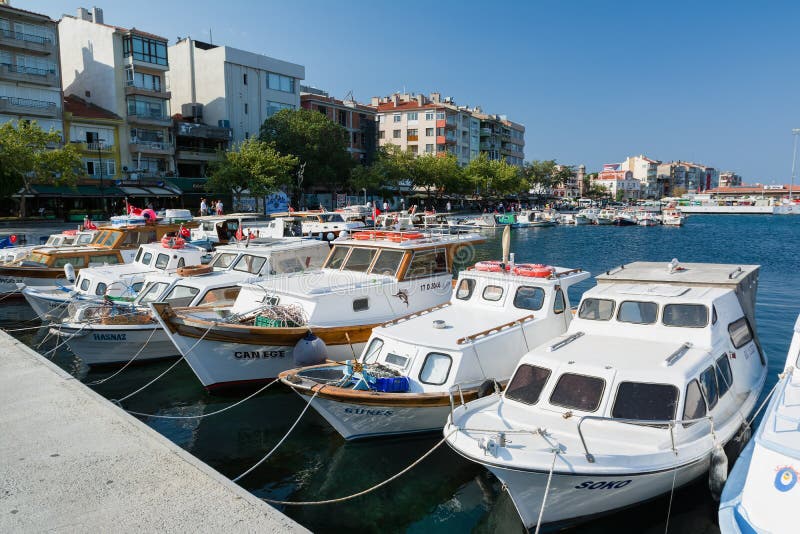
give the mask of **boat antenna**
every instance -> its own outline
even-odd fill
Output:
[[[510,225],[505,225],[503,232],[502,239],[502,264],[507,265],[509,261],[510,248],[511,234],[511,230]]]

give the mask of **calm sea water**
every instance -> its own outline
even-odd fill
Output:
[[[673,257],[685,262],[709,262],[762,265],[757,308],[757,328],[770,362],[770,375],[764,392],[769,391],[784,363],[794,321],[800,310],[800,282],[795,278],[798,262],[796,247],[800,231],[800,217],[754,216],[694,216],[682,227],[563,227],[520,229],[512,232],[512,248],[518,262],[544,263],[572,268],[581,267],[595,274],[634,260],[669,262]],[[515,532],[524,531],[511,502],[494,476],[442,446],[414,470],[379,491],[344,504],[309,507],[285,507],[284,512],[315,532],[351,530],[367,532]],[[440,435],[347,443],[311,409],[273,457],[239,483],[258,496],[292,501],[312,501],[343,496],[362,490],[398,472],[438,442]],[[235,477],[258,461],[285,433],[305,405],[300,398],[276,385],[264,394],[222,414],[205,419],[176,421],[142,418],[147,424],[229,477]],[[222,409],[238,399],[208,396],[185,363],[180,363],[162,379],[125,403],[125,408],[151,414],[197,415]],[[670,532],[716,532],[716,505],[708,495],[705,479],[676,492],[670,520]],[[664,532],[669,499],[663,498],[575,528],[574,532],[596,533],[618,531],[621,524],[635,532]],[[169,362],[131,368],[95,389],[108,398],[121,398],[167,369]],[[10,328],[35,324],[26,303],[5,301],[0,309],[0,326]],[[86,383],[110,375],[110,371],[90,373],[68,350],[58,349],[52,359]],[[487,234],[487,242],[461,257],[463,263],[500,258],[500,232]],[[18,334],[31,345],[41,344],[42,353],[55,345],[43,330]],[[593,280],[576,286],[570,296],[574,305]]]

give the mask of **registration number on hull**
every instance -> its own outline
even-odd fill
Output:
[[[259,359],[282,358],[286,357],[285,350],[269,350],[265,351],[234,351],[234,359]]]
[[[618,489],[627,486],[633,481],[628,479],[626,480],[596,481],[585,481],[575,487],[575,489],[587,489],[591,490],[604,489]]]

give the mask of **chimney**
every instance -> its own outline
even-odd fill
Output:
[[[371,97],[371,104],[373,107],[377,107],[380,103],[380,99],[381,98],[373,96],[375,97]]]
[[[424,103],[424,96],[421,94],[420,94],[416,96],[416,99],[419,106],[422,106]]]
[[[93,22],[99,24],[103,24],[104,22],[103,11],[102,9],[95,6],[95,7],[92,8],[91,13],[92,18]]]
[[[81,20],[87,21],[91,21],[92,20],[88,10],[86,8],[80,7],[77,10],[77,18]]]
[[[391,95],[391,100],[395,108],[396,106],[397,108],[399,101],[399,96],[396,92],[395,94]]]
[[[430,99],[435,103],[440,103],[441,98],[441,94],[437,92],[432,92],[434,93],[430,93]]]

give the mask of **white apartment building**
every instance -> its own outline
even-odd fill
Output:
[[[79,8],[76,17],[65,15],[59,23],[58,30],[61,43],[64,94],[76,96],[126,119],[119,136],[121,161],[124,178],[161,178],[173,170],[172,156],[174,149],[170,133],[171,119],[165,74],[169,69],[166,38],[144,32],[135,28],[129,29],[105,24],[102,10],[97,8],[90,10]],[[106,144],[114,140],[96,139],[97,143]]]
[[[633,172],[622,168],[622,164],[606,164],[603,169],[592,182],[606,189],[609,193],[612,199],[626,200],[637,199],[641,198],[641,181],[633,177]]]
[[[12,7],[8,0],[0,0],[0,123],[23,120],[36,121],[45,130],[63,131],[62,116],[63,103],[59,62],[59,43],[56,23],[47,16]]]
[[[203,115],[194,117],[209,125],[233,129],[232,140],[235,144],[253,136],[258,136],[263,122],[279,110],[287,108],[296,109],[300,108],[300,81],[305,78],[305,66],[226,46],[220,46],[185,38],[168,48],[171,62],[169,75],[172,103],[176,110],[187,104],[202,104],[202,108],[195,108],[195,115],[198,111]]]
[[[643,155],[628,157],[620,166],[620,170],[624,170],[631,171],[633,177],[641,182],[640,193],[642,198],[661,198],[663,192],[658,183],[658,167],[661,162],[656,160],[650,159]]]

